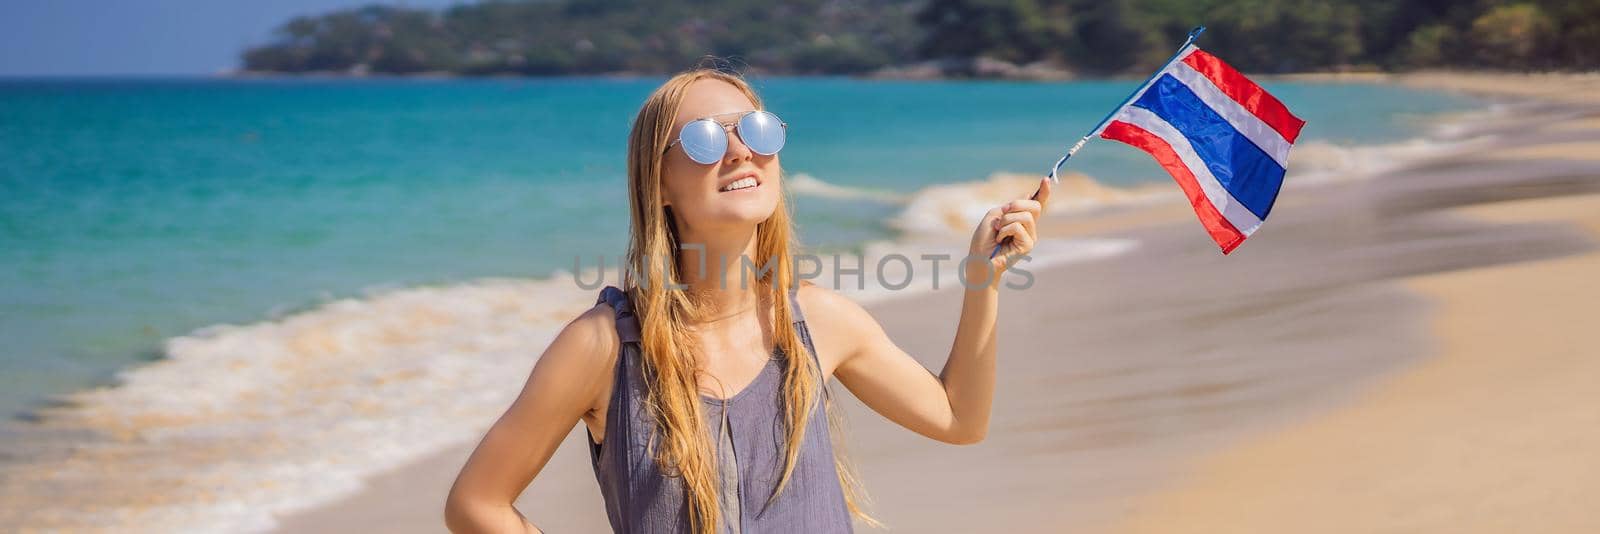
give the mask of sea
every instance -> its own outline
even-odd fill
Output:
[[[623,252],[628,224],[624,153],[631,119],[660,78],[448,79],[232,78],[0,78],[0,415],[0,518],[42,524],[140,525],[247,531],[271,529],[274,516],[357,492],[364,477],[478,437],[508,403],[552,334],[595,299],[572,275]],[[752,76],[767,108],[788,122],[789,142],[780,154],[800,240],[807,250],[840,253],[893,250],[897,244],[970,234],[978,212],[1005,199],[993,191],[1026,191],[1065,150],[1133,90],[1140,80],[1046,82],[878,80]],[[1289,185],[1369,173],[1448,144],[1447,119],[1486,107],[1474,98],[1372,83],[1266,81],[1264,85],[1307,123],[1291,157]],[[1069,161],[1072,195],[1056,195],[1066,216],[1177,194],[1177,186],[1146,154],[1117,143],[1096,139]],[[1138,244],[1086,239],[1051,241],[1058,261],[1088,261]]]

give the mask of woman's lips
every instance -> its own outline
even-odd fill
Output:
[[[760,182],[753,177],[745,177],[733,181],[726,185],[719,191],[724,193],[742,191],[752,190],[760,186]]]
[[[751,169],[736,174],[730,179],[718,188],[718,192],[730,192],[748,189],[753,189],[759,186],[761,182],[759,175],[755,170]]]

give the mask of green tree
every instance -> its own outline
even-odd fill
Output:
[[[1071,33],[1071,25],[1064,6],[1057,5],[1050,9],[1033,0],[930,0],[915,17],[926,33],[918,52],[925,57],[975,57],[980,55],[1017,63],[1025,63],[1044,58],[1052,52],[1052,47],[1068,40]]]
[[[1548,44],[1554,40],[1556,28],[1555,23],[1535,4],[1519,3],[1492,8],[1472,22],[1470,33],[1470,41],[1477,58],[1483,65],[1500,68],[1525,69],[1545,66],[1549,49]]]
[[[1551,44],[1551,59],[1557,66],[1582,69],[1600,69],[1600,1],[1590,0],[1546,0],[1540,3],[1551,18],[1555,20],[1558,27],[1556,41]]]
[[[1199,23],[1211,27],[1201,45],[1246,71],[1284,72],[1371,65],[1395,69],[1437,66],[1514,68],[1600,68],[1600,0],[796,0],[772,3],[741,0],[489,0],[434,10],[370,6],[290,19],[275,31],[270,41],[240,54],[245,69],[280,72],[341,71],[361,67],[384,73],[447,71],[473,75],[508,74],[555,75],[627,71],[661,73],[684,69],[706,55],[731,57],[761,71],[797,73],[857,73],[921,59],[987,57],[1018,63],[1047,60],[1088,74],[1146,72],[1167,58],[1188,30]]]
[[[1411,32],[1398,58],[1398,64],[1413,67],[1427,67],[1448,65],[1454,62],[1452,54],[1458,40],[1456,32],[1446,25],[1440,24],[1430,24]]]

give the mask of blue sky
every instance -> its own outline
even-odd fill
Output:
[[[415,7],[439,7],[468,2],[461,0],[0,0],[0,76],[159,75],[203,75],[238,66],[238,54],[246,47],[266,41],[274,28],[293,16],[377,3]]]

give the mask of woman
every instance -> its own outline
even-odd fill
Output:
[[[955,339],[941,376],[936,376],[896,346],[862,307],[827,288],[797,283],[791,250],[791,226],[778,155],[786,128],[739,76],[704,68],[673,76],[649,96],[635,119],[629,141],[628,166],[632,220],[626,292],[607,287],[596,306],[568,324],[539,358],[518,398],[488,432],[458,475],[446,504],[446,523],[454,531],[540,531],[512,506],[578,420],[587,425],[595,469],[612,527],[619,532],[849,532],[852,514],[876,524],[858,505],[859,491],[847,463],[834,456],[828,421],[837,419],[824,385],[833,376],[875,412],[917,433],[952,445],[978,443],[987,431],[994,386],[999,273],[1033,248],[1036,221],[1051,190],[1045,179],[1036,200],[1016,200],[987,212],[969,243],[976,260],[963,263],[965,296]],[[999,255],[982,262],[1007,237]]]

